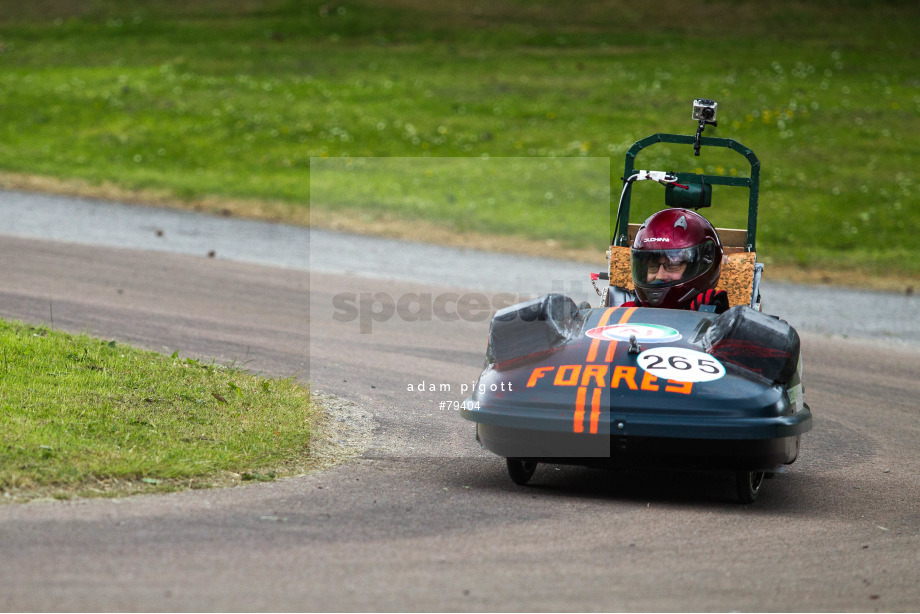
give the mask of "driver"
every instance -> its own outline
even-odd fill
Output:
[[[720,276],[723,253],[719,237],[710,222],[695,212],[686,209],[673,208],[660,211],[648,218],[639,229],[632,247],[632,273],[637,299],[622,305],[699,310],[702,305],[714,305],[718,314],[729,309],[727,292],[714,289]]]

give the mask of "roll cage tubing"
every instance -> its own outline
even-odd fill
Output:
[[[746,251],[755,251],[759,190],[760,162],[752,150],[732,139],[713,137],[700,137],[699,144],[703,146],[725,147],[734,150],[746,158],[751,167],[750,177],[736,177],[679,172],[675,173],[677,183],[721,185],[749,188],[749,203],[746,242]],[[637,155],[641,150],[656,143],[693,144],[697,142],[695,136],[657,133],[637,141],[626,154],[624,176],[623,174],[624,188],[616,212],[611,201],[611,245],[628,246],[628,230],[631,190],[634,177],[637,173],[634,163]]]

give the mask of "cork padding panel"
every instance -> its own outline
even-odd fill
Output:
[[[756,252],[740,252],[742,253],[726,254],[723,258],[723,263],[719,281],[718,288],[727,291],[730,306],[745,305],[750,305],[754,278],[754,267],[756,260]]]
[[[619,286],[631,291],[634,290],[631,268],[631,248],[623,246],[611,246],[610,251],[609,274],[609,284]]]

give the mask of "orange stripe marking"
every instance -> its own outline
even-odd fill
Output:
[[[617,342],[610,342],[608,346],[605,358],[605,362],[609,364],[613,360],[617,346]]]
[[[585,403],[587,391],[587,387],[579,387],[577,391],[576,408],[574,416],[574,420],[573,429],[574,433],[582,433],[584,429],[584,425]]]
[[[593,391],[591,404],[590,427],[590,433],[595,434],[597,433],[598,424],[600,413],[600,403],[602,390],[596,387]]]
[[[576,406],[573,421],[573,432],[578,433],[584,432],[585,407],[587,395],[587,386],[580,386],[577,391]],[[590,433],[596,434],[600,415],[602,388],[597,387],[592,390],[591,409],[589,427]],[[597,357],[601,339],[593,339],[585,362],[594,362]],[[596,326],[600,327],[607,325],[613,314],[620,308],[611,306],[604,313]],[[610,341],[605,352],[605,362],[609,364],[613,359],[617,345],[617,341]],[[637,308],[633,307],[625,309],[619,317],[618,324],[624,324],[629,320]]]
[[[617,324],[625,324],[629,320],[632,315],[637,309],[637,307],[630,307],[625,310]]]
[[[609,364],[613,360],[617,346],[617,341],[611,341],[608,345],[605,357],[605,362]],[[626,324],[636,310],[638,308],[632,307],[626,309],[621,316],[617,324]]]
[[[587,362],[592,362],[596,360],[598,350],[601,340],[599,339],[593,339],[587,356]],[[602,327],[606,325],[612,315],[619,307],[612,307],[605,310],[605,311],[597,325],[597,327]]]

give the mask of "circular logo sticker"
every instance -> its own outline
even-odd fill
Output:
[[[619,324],[594,328],[586,332],[588,336],[597,339],[612,341],[629,341],[631,336],[635,336],[638,342],[657,343],[673,342],[679,340],[682,336],[677,330],[667,326],[651,324]]]
[[[637,358],[638,365],[647,372],[660,378],[683,382],[705,382],[720,379],[725,375],[725,368],[717,359],[708,354],[690,349],[677,347],[660,347],[647,349],[639,354]]]

